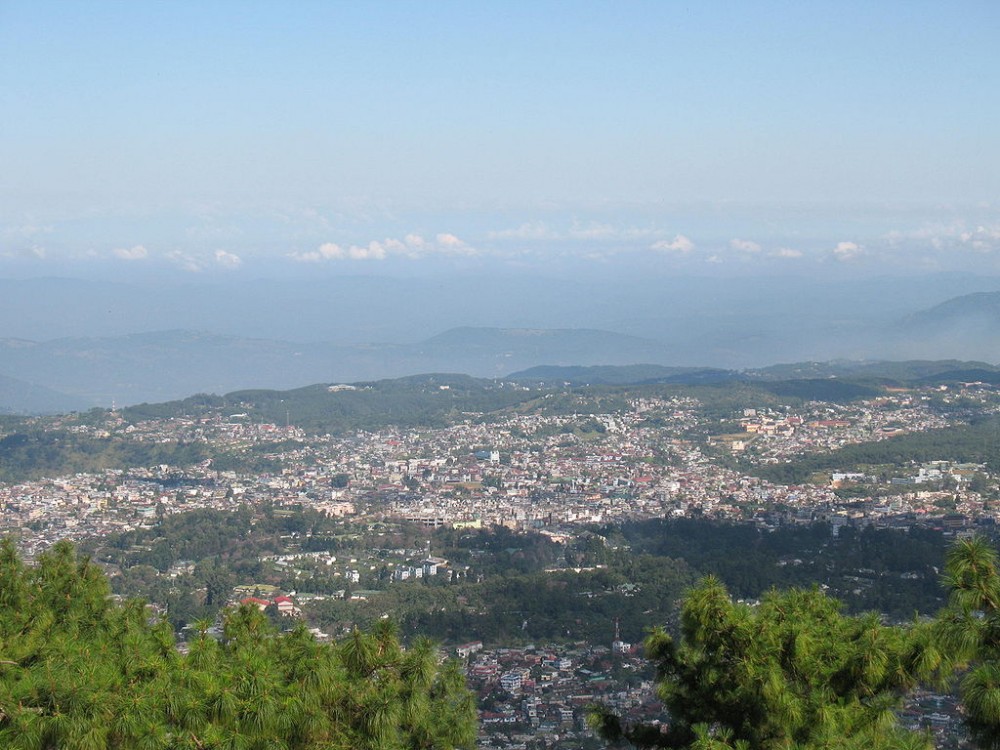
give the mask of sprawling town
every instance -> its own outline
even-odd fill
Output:
[[[546,414],[543,410],[464,414],[447,426],[314,435],[293,424],[258,423],[238,412],[137,420],[119,411],[36,420],[31,426],[98,440],[122,440],[137,444],[199,443],[228,456],[251,452],[272,469],[263,472],[222,468],[211,458],[188,465],[132,466],[26,480],[0,486],[0,530],[14,537],[29,560],[62,538],[83,544],[126,532],[154,530],[165,518],[197,510],[231,511],[240,508],[311,509],[352,529],[397,523],[425,529],[506,529],[543,535],[556,543],[570,543],[595,525],[656,518],[716,519],[768,529],[823,520],[835,533],[844,526],[902,528],[921,525],[960,535],[995,521],[999,508],[996,480],[983,464],[942,457],[874,468],[849,463],[792,485],[769,480],[761,469],[845,448],[960,425],[973,413],[980,418],[1000,412],[1000,398],[992,386],[973,384],[888,390],[875,398],[839,403],[815,401],[740,405],[721,416],[693,395],[641,395],[610,411]],[[479,695],[481,748],[599,747],[584,720],[587,706],[600,701],[635,721],[657,721],[663,717],[640,644],[627,643],[609,619],[606,641],[521,644],[462,642],[442,644],[448,654],[465,660],[469,685]],[[376,589],[463,576],[468,570],[426,549],[318,551],[292,544],[259,560],[286,580],[314,580],[317,567],[342,585],[323,592],[240,580],[228,593],[229,602],[255,605],[284,617],[309,619],[311,605],[331,597],[363,599]],[[958,709],[951,696],[921,693],[907,719],[944,737],[958,734]],[[193,569],[196,561],[182,560],[155,574],[175,578]],[[339,635],[314,628],[320,638]],[[344,397],[346,385],[329,388]]]
[[[74,425],[72,418],[50,422],[51,426],[102,439],[117,437],[141,443],[206,442],[218,451],[245,451],[259,445],[282,447],[264,457],[280,463],[280,471],[256,474],[217,470],[210,460],[188,467],[161,465],[52,477],[0,487],[3,530],[19,530],[22,547],[29,554],[58,540],[100,536],[153,523],[159,516],[202,508],[228,509],[243,504],[303,505],[362,523],[396,517],[429,526],[491,526],[538,530],[559,537],[582,525],[638,518],[693,515],[768,524],[791,518],[807,520],[821,515],[840,522],[862,519],[867,523],[892,524],[908,520],[941,521],[944,501],[968,523],[1000,513],[970,481],[985,474],[983,465],[937,460],[898,468],[897,476],[867,477],[849,466],[829,474],[827,483],[780,485],[741,470],[731,458],[742,457],[745,465],[779,464],[807,454],[837,451],[844,446],[946,427],[957,422],[928,407],[928,396],[910,392],[847,404],[812,402],[797,408],[745,408],[732,420],[738,432],[716,433],[695,398],[637,399],[619,413],[551,416],[521,415],[484,423],[471,414],[463,423],[440,429],[383,430],[338,437],[309,435],[295,426],[246,423],[239,414],[129,422],[113,411],[97,425]],[[980,415],[1000,412],[994,390],[970,385],[955,398],[975,399]],[[845,500],[834,492],[840,484],[867,479],[893,490]]]

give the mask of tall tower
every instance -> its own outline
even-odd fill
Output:
[[[612,651],[614,653],[622,654],[628,651],[630,644],[625,643],[621,638],[620,633],[620,623],[619,618],[616,617],[614,621],[615,625],[615,632],[614,639],[611,645]]]

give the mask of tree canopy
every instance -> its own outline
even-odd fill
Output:
[[[960,663],[968,667],[960,685],[967,723],[977,744],[984,748],[1000,748],[1000,574],[997,553],[983,538],[959,541],[949,553],[946,566],[945,583],[951,593],[949,605],[939,618],[940,639]]]
[[[279,635],[255,607],[229,611],[218,639],[203,622],[185,650],[178,649],[168,622],[155,620],[141,601],[113,602],[103,573],[66,543],[58,543],[33,566],[24,565],[9,542],[0,543],[0,747],[28,750],[102,750],[106,748],[146,750],[291,750],[367,748],[378,750],[472,747],[475,739],[475,705],[456,663],[439,664],[437,648],[425,639],[403,649],[392,624],[385,620],[369,633],[356,631],[339,644],[319,644],[303,625]]]
[[[614,714],[599,709],[591,716],[595,727],[610,741],[626,740],[641,747],[757,750],[839,748],[914,748],[928,746],[925,736],[899,728],[894,711],[906,691],[941,667],[944,661],[929,627],[892,627],[884,625],[877,614],[843,615],[840,604],[817,588],[770,592],[756,607],[734,602],[723,585],[711,576],[690,592],[682,608],[680,642],[659,630],[646,639],[647,654],[657,667],[660,695],[670,715],[669,727],[642,726],[625,727]]]

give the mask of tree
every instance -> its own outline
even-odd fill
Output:
[[[647,653],[657,666],[659,694],[672,719],[668,730],[647,726],[626,727],[608,710],[594,709],[590,721],[607,740],[630,742],[641,747],[670,747],[703,750],[750,750],[834,748],[928,748],[929,738],[899,728],[894,711],[905,692],[942,665],[929,628],[885,627],[878,615],[844,616],[840,603],[815,588],[771,592],[756,606],[734,603],[723,585],[711,576],[690,592],[682,608],[680,644],[662,631],[655,631],[646,642]]]
[[[986,748],[1000,748],[1000,577],[997,553],[984,538],[976,538],[959,541],[949,552],[946,562],[944,581],[950,593],[948,606],[938,619],[939,638],[960,666],[970,666],[961,682],[961,693],[971,733],[980,746]]]
[[[87,750],[155,748],[159,750],[215,750],[267,748],[276,750],[351,749],[389,750],[472,747],[475,739],[475,707],[454,662],[439,666],[436,647],[423,639],[404,650],[392,625],[384,621],[371,633],[356,631],[343,643],[319,644],[302,624],[281,635],[254,606],[227,611],[221,640],[212,636],[209,622],[201,621],[185,654],[177,649],[168,623],[154,623],[142,602],[112,603],[104,575],[65,543],[58,543],[32,567],[23,566],[9,542],[0,543],[0,747],[24,750]]]
[[[502,478],[499,474],[490,474],[485,476],[484,476],[481,483],[483,487],[492,487],[501,490],[505,487]]]

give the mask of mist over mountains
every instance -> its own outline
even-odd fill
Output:
[[[480,377],[500,377],[539,366],[600,366],[644,364],[675,368],[706,368],[699,377],[712,379],[711,370],[741,370],[785,363],[835,360],[951,359],[996,362],[1000,332],[999,280],[953,275],[823,282],[790,278],[683,278],[555,280],[526,276],[489,279],[455,276],[436,278],[342,277],[309,281],[261,281],[226,284],[110,282],[67,279],[0,280],[0,410],[30,413],[169,400],[201,392],[223,393],[246,388],[288,389],[315,383],[380,379],[430,372],[458,372]]]

